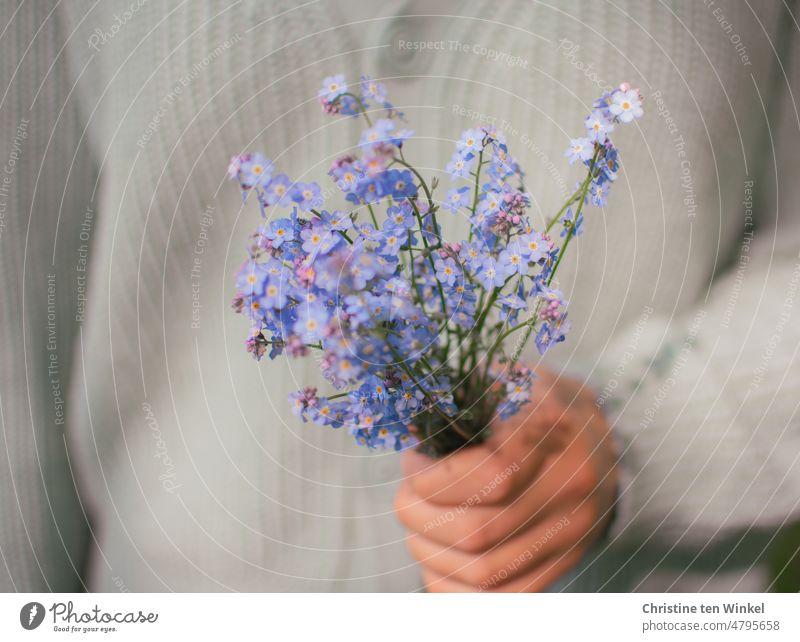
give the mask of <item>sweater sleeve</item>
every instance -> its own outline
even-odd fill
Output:
[[[0,467],[0,591],[80,591],[88,541],[87,521],[78,499],[67,448],[67,408],[74,348],[78,335],[78,321],[85,291],[82,268],[91,241],[84,223],[97,174],[80,139],[82,130],[62,48],[66,37],[58,26],[58,16],[51,3],[28,3],[16,10],[7,2],[0,12],[4,35],[0,41],[3,97],[0,107],[0,165],[0,255],[3,302],[0,311]]]
[[[617,335],[602,359],[598,404],[606,409],[621,443],[622,481],[612,535],[694,546],[753,527],[776,528],[800,515],[800,421],[797,391],[800,374],[800,221],[797,161],[800,147],[798,43],[795,38],[776,59],[772,94],[767,79],[758,89],[765,96],[764,144],[752,153],[752,162],[760,168],[745,184],[740,214],[743,223],[738,255],[731,266],[720,274],[694,310],[672,319],[645,307],[641,317]]]

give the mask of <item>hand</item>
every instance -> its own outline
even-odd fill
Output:
[[[539,370],[532,401],[510,420],[493,425],[493,435],[483,444],[466,448],[436,461],[412,450],[403,455],[405,478],[396,496],[395,509],[400,520],[408,529],[408,547],[421,566],[423,578],[429,591],[541,591],[579,561],[593,541],[602,533],[611,516],[616,487],[615,454],[606,421],[595,406],[593,397],[577,382]]]

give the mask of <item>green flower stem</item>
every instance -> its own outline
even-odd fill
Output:
[[[576,193],[580,202],[573,220],[573,225],[569,227],[558,258],[548,279],[547,284],[551,283],[564,254],[574,233],[574,224],[581,212],[585,201],[586,194],[592,178],[595,165],[601,148],[597,145],[585,181]],[[525,346],[529,340],[534,328],[539,309],[538,303],[531,319],[512,328],[502,335],[500,341],[504,340],[507,336],[523,327],[526,327],[523,337],[513,354],[510,363],[510,367],[514,366]],[[573,195],[562,208],[548,226],[547,231],[560,216],[570,203],[575,202],[575,195]]]
[[[319,350],[324,350],[320,342],[316,344],[304,344],[305,347],[314,349]],[[274,341],[265,339],[265,343],[269,345],[285,345],[285,343],[281,341]]]
[[[420,358],[420,362],[424,364],[428,369],[428,370],[431,374],[435,374],[435,370],[426,357],[421,355]]]
[[[345,231],[337,230],[337,231],[348,243],[352,245],[354,243],[353,242],[349,237]],[[319,218],[321,219],[322,218],[320,213],[316,210],[314,209],[309,210]]]
[[[367,206],[376,229],[378,231],[379,227],[376,216],[373,209],[371,204],[367,203]]]
[[[575,202],[581,191],[580,186],[569,198],[557,213],[550,221],[545,228],[544,233],[547,234],[551,229],[555,223],[559,220],[561,216],[564,212],[571,204]]]
[[[527,343],[535,327],[536,320],[538,317],[541,304],[541,299],[536,305],[536,307],[529,321],[525,323],[527,327],[522,339],[519,343],[518,346],[512,354],[508,367],[513,368]],[[515,327],[514,330],[520,329],[519,327]]]
[[[525,325],[529,321],[526,321],[515,326],[505,333],[499,334],[488,353],[483,378],[488,380],[489,371],[496,352],[501,345],[504,339],[512,333]],[[496,332],[501,332],[499,331],[508,324],[505,321],[496,326]],[[514,289],[517,290],[521,284],[523,278],[521,274]]]
[[[479,154],[478,165],[475,174],[475,178],[473,199],[473,203],[471,209],[471,218],[475,217],[478,201],[481,169],[483,164],[483,148]],[[468,239],[471,243],[473,236],[473,229],[471,224]]]
[[[505,284],[503,286],[495,287],[480,315],[474,329],[477,337],[479,338],[485,321],[502,288]]]
[[[423,231],[421,234],[425,248],[428,250],[427,255],[431,268],[435,272],[435,265],[425,233]],[[439,295],[442,308],[442,312],[445,318],[447,317],[447,313],[446,302],[441,284],[437,281],[437,288]],[[415,202],[410,201],[421,229],[424,230],[422,218],[418,208]],[[447,331],[448,335],[448,342],[447,347],[449,352],[450,340],[450,332],[448,327]]]
[[[423,299],[419,291],[416,279],[415,271],[414,266],[414,258],[413,254],[411,250],[411,232],[409,229],[407,232],[408,241],[409,261],[409,267],[411,275],[412,283],[413,288],[417,295],[424,310],[424,304]]]
[[[495,353],[505,339],[515,332],[523,328],[527,327],[526,333],[518,349],[516,349],[514,354],[517,355],[521,352],[527,342],[534,327],[536,318],[538,314],[538,306],[533,316],[529,319],[512,327],[500,335],[490,350],[488,356],[484,373],[484,377],[488,377],[489,370]],[[513,366],[517,359],[513,357],[511,364]]]
[[[411,246],[411,231],[408,229],[408,248],[410,264],[410,268],[412,279],[412,285],[416,293],[423,311],[425,308],[423,298],[420,293],[417,285],[414,267],[414,258]],[[445,357],[449,356],[450,344],[450,333],[446,310],[446,303],[440,283],[438,288],[444,321],[442,326],[438,331],[446,330],[447,336],[446,352]],[[421,224],[421,218],[415,204],[414,205],[417,217]],[[427,243],[423,233],[423,239],[427,249]],[[432,259],[429,254],[432,268],[433,264]]]
[[[417,380],[413,373],[393,347],[389,347],[401,367],[411,379],[415,386],[420,390],[431,405],[431,409],[435,412],[445,421],[463,438],[469,442],[474,438],[468,432],[464,430],[456,420],[445,413],[439,408],[429,393]]]
[[[429,205],[429,211],[433,216],[434,206],[432,196],[432,194],[423,178],[416,169],[402,158],[395,157],[394,161],[402,165],[407,168],[417,177],[424,192]]]
[[[343,393],[339,393],[332,395],[326,397],[327,400],[332,400],[343,397],[347,396],[350,392],[341,392]]]
[[[343,96],[349,96],[353,98],[357,103],[369,127],[372,127],[372,123],[368,115],[366,108],[364,104],[360,98],[354,94],[350,92],[344,92],[338,95],[332,102],[336,102],[340,100]]]
[[[555,222],[559,220],[561,215],[567,207],[577,199],[579,203],[572,225],[568,229],[566,237],[559,253],[558,258],[548,279],[547,284],[551,283],[564,254],[574,233],[574,224],[582,210],[587,192],[592,179],[597,159],[601,150],[600,146],[596,146],[594,154],[588,170],[586,178],[581,186],[567,201],[548,225],[545,231],[547,233]],[[510,366],[515,364],[522,351],[529,340],[535,326],[539,307],[537,303],[533,316],[529,319],[512,327],[500,334],[488,352],[485,373],[487,377],[496,352],[508,336],[521,329],[525,328],[525,332],[519,346],[515,349]],[[484,319],[480,318],[481,327]]]
[[[410,164],[406,162],[402,155],[402,150],[400,149],[401,158],[394,157],[393,161],[398,163],[409,169],[417,177],[424,192],[428,203],[428,213],[431,217],[435,233],[439,228],[436,213],[437,208],[434,204],[432,197],[432,192],[428,187],[425,181],[419,172]],[[433,246],[435,250],[442,246],[441,236],[436,246]],[[420,218],[420,225],[422,231],[424,228]],[[409,202],[414,202],[409,199]]]
[[[567,234],[558,257],[548,279],[547,284],[549,286],[553,279],[560,264],[571,239],[574,235],[575,225],[580,215],[585,202],[587,192],[592,179],[595,165],[601,149],[600,145],[595,145],[595,150],[586,179],[585,179],[579,199],[579,203],[571,224],[568,229]]]

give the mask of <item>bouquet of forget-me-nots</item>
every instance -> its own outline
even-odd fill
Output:
[[[234,308],[250,317],[252,325],[246,348],[257,358],[302,357],[315,353],[332,393],[323,395],[311,386],[290,395],[291,407],[304,420],[350,431],[361,445],[399,449],[415,446],[436,457],[465,445],[483,441],[494,417],[508,418],[529,400],[534,374],[517,360],[531,337],[540,353],[565,339],[569,326],[564,295],[554,287],[554,277],[572,239],[581,233],[587,206],[603,207],[618,170],[618,154],[609,137],[615,126],[642,116],[641,93],[625,84],[599,97],[586,119],[584,136],[571,140],[566,154],[570,162],[581,161],[586,174],[557,213],[539,230],[533,227],[527,213],[531,200],[524,187],[524,173],[510,153],[502,132],[487,126],[464,131],[446,168],[452,186],[439,197],[439,179],[426,180],[407,153],[414,132],[406,128],[403,115],[387,99],[385,86],[365,76],[353,85],[337,74],[325,79],[319,97],[324,113],[364,120],[358,153],[335,158],[328,173],[344,195],[349,207],[336,209],[326,204],[318,183],[293,181],[261,153],[245,153],[232,159],[228,175],[239,182],[244,197],[258,201],[264,220],[248,242],[249,256],[237,274]],[[443,238],[439,221],[452,215],[469,218],[469,236],[458,241]]]

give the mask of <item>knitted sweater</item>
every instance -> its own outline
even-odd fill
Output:
[[[553,213],[577,179],[562,157],[569,138],[578,134],[593,97],[624,80],[643,89],[646,116],[615,138],[623,153],[619,181],[605,210],[593,209],[558,275],[574,326],[568,342],[551,351],[547,364],[592,384],[622,446],[620,500],[610,535],[559,587],[568,590],[766,589],[763,559],[776,529],[797,515],[800,490],[798,396],[800,245],[797,168],[800,139],[797,5],[777,2],[388,2],[121,2],[3,3],[0,14],[2,60],[0,222],[3,299],[0,328],[0,588],[7,590],[415,590],[421,582],[391,508],[400,471],[397,454],[360,450],[344,433],[300,423],[288,412],[287,393],[320,379],[314,360],[255,363],[243,350],[248,323],[231,312],[232,274],[245,256],[244,242],[259,216],[224,179],[228,158],[241,151],[262,150],[294,179],[324,181],[328,163],[356,140],[359,121],[323,117],[314,98],[320,78],[338,70],[382,79],[418,134],[406,152],[428,176],[441,171],[461,130],[488,120],[505,130],[512,153],[527,171],[536,222]]]

